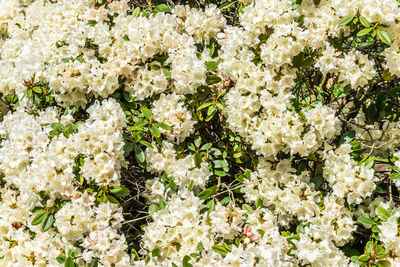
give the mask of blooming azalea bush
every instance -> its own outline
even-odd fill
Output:
[[[359,266],[400,266],[400,63],[400,2],[395,0],[300,0],[193,1],[63,0],[0,0],[0,266]]]

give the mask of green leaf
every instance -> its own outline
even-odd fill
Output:
[[[317,191],[322,184],[323,182],[323,176],[321,175],[317,175],[313,177],[310,180],[310,182],[314,183],[315,187],[315,188]]]
[[[145,161],[145,155],[142,149],[137,145],[135,147],[135,154],[136,158],[140,163],[144,163]]]
[[[97,23],[97,21],[95,20],[89,20],[88,23],[89,26],[95,26]]]
[[[169,184],[169,185],[171,189],[171,190],[176,191],[177,191],[178,187],[177,189],[177,186],[174,181],[170,181]]]
[[[203,145],[200,149],[201,151],[205,151],[211,148],[212,146],[212,144],[211,143],[207,143]]]
[[[150,143],[144,140],[140,140],[139,143],[143,144],[145,146],[150,148],[154,148],[154,146]]]
[[[195,181],[191,180],[189,185],[188,188],[189,191],[192,191],[194,186],[194,182]]]
[[[374,225],[371,230],[373,231],[371,232],[377,233],[381,232],[380,231],[379,227],[376,225]]]
[[[196,152],[194,155],[194,162],[196,167],[199,168],[201,167],[202,159],[201,155],[199,155],[201,154]]]
[[[391,96],[395,98],[399,98],[400,96],[400,86],[396,86],[398,87],[394,87],[390,88],[389,92],[390,96]]]
[[[264,207],[263,206],[263,201],[261,199],[257,199],[256,204],[256,209]]]
[[[76,58],[77,62],[78,60],[81,64],[84,60],[83,54],[81,54],[77,56]]]
[[[151,110],[148,109],[144,107],[143,108],[142,106],[141,111],[144,115],[146,119],[151,120],[152,114]]]
[[[65,262],[66,258],[66,255],[64,254],[60,254],[60,255],[56,257],[56,261],[61,264]]]
[[[354,17],[354,14],[353,16],[349,16],[342,18],[340,22],[339,21],[339,26],[343,26],[346,25],[352,21]]]
[[[48,213],[44,211],[42,212],[41,212],[34,217],[32,221],[32,225],[37,225],[41,223],[47,215]]]
[[[201,105],[197,108],[198,111],[203,109],[213,104],[213,102],[207,102]]]
[[[363,263],[363,262],[359,260],[359,256],[352,256],[351,258],[351,262],[352,261],[357,264],[360,265]]]
[[[361,16],[359,18],[361,23],[364,27],[369,28],[371,26],[367,19],[365,17]]]
[[[134,261],[139,261],[140,259],[138,252],[133,248],[131,250],[131,254],[135,255],[134,256]]]
[[[107,198],[109,202],[120,205],[120,203],[116,198],[111,195],[107,195]]]
[[[206,82],[209,84],[214,84],[220,82],[222,80],[219,76],[215,75],[207,75]]]
[[[160,199],[159,202],[159,209],[164,209],[167,205],[167,203],[164,199]]]
[[[137,7],[133,10],[132,15],[134,17],[139,17],[141,10],[141,8],[139,7]]]
[[[215,50],[215,45],[214,41],[211,41],[210,51],[209,55],[211,56],[209,57],[213,57]]]
[[[132,142],[126,142],[124,146],[124,157],[130,156],[129,155],[133,149],[133,145],[134,146]]]
[[[158,128],[155,124],[152,124],[150,128],[150,131],[153,136],[157,138],[158,138],[162,135],[161,134]]]
[[[162,123],[155,123],[155,125],[163,129],[168,131],[172,131],[172,127],[166,124]]]
[[[216,252],[220,254],[221,256],[225,257],[229,251],[224,247],[219,245],[216,245],[212,246],[212,249]]]
[[[129,189],[125,188],[127,187],[119,186],[112,186],[114,187],[110,187],[109,192],[119,197],[125,197],[129,195],[130,193]]]
[[[208,208],[207,213],[208,217],[210,213],[215,210],[215,201],[216,200],[212,199],[211,200],[207,202],[206,207]]]
[[[214,170],[214,173],[215,175],[223,177],[227,175],[226,172],[219,170]]]
[[[348,143],[352,141],[355,137],[356,133],[354,130],[350,130],[350,131],[345,132],[342,136],[340,140],[340,144]]]
[[[164,68],[163,70],[163,74],[164,74],[166,78],[171,78],[171,73],[169,69]]]
[[[389,178],[393,180],[398,179],[400,178],[400,173],[391,173],[389,177]]]
[[[133,98],[131,94],[128,92],[124,90],[122,93],[123,97],[126,101],[130,103],[133,102]]]
[[[70,257],[67,257],[64,263],[64,267],[75,267],[75,264],[72,258],[73,257],[68,256]]]
[[[216,186],[212,186],[214,187],[211,187],[203,191],[196,196],[199,198],[205,200],[209,198],[213,195],[218,191],[218,187]]]
[[[390,214],[385,208],[381,207],[376,207],[375,210],[376,215],[382,220],[385,221],[387,221],[387,218],[390,217]]]
[[[182,266],[185,267],[192,267],[194,266],[190,263],[189,262],[191,259],[191,257],[187,255],[185,255],[182,260]]]
[[[370,256],[366,254],[363,254],[358,257],[358,258],[361,262],[365,262],[369,260],[370,258]]]
[[[70,60],[70,58],[63,58],[60,60],[64,63],[68,63]]]
[[[153,70],[159,70],[161,67],[160,66],[155,64],[156,65],[152,65],[151,68]]]
[[[47,214],[49,215],[44,217],[41,228],[42,232],[45,232],[49,230],[52,226],[54,222],[55,221],[54,216],[53,214]]]
[[[160,249],[156,248],[151,251],[152,257],[157,257],[159,254],[159,250]]]
[[[374,164],[374,160],[373,158],[369,158],[369,159],[365,161],[364,166],[367,168],[372,168]]]
[[[43,92],[42,88],[39,86],[36,86],[32,87],[32,90],[37,93],[40,94]]]
[[[150,215],[151,216],[159,210],[159,207],[155,204],[151,204],[148,209],[148,211]]]
[[[388,45],[389,45],[393,42],[392,41],[390,37],[386,32],[381,30],[377,30],[378,37],[379,37],[381,41]]]
[[[165,4],[161,4],[157,5],[157,6],[155,10],[156,10],[163,12],[167,12],[165,13],[171,12],[171,10],[169,6]]]
[[[362,30],[360,30],[357,34],[357,36],[362,37],[360,36],[364,36],[370,33],[373,28],[366,28]]]
[[[374,225],[376,224],[375,221],[374,221],[368,217],[363,216],[359,216],[361,217],[358,217],[357,221],[360,223],[367,225]]]
[[[218,63],[214,61],[208,61],[206,62],[205,63],[205,64],[208,70],[212,71],[216,71],[218,66]]]
[[[242,210],[246,210],[249,214],[252,214],[254,212],[252,207],[251,206],[247,204],[243,204],[242,206]]]
[[[197,250],[200,252],[202,252],[204,248],[204,246],[202,242],[200,241],[197,245]]]
[[[390,267],[392,266],[390,262],[391,261],[385,260],[381,260],[376,263],[377,267]]]
[[[201,137],[199,136],[197,136],[194,141],[194,145],[198,148],[200,147],[201,143]]]
[[[148,125],[148,120],[142,120],[144,121],[139,121],[135,123],[133,127],[138,128],[142,128],[147,125]],[[129,127],[128,128],[129,130]]]

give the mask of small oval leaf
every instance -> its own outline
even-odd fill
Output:
[[[377,30],[378,37],[382,40],[381,41],[388,45],[389,45],[393,42],[392,41],[390,37],[386,32],[381,30]]]
[[[343,26],[346,25],[352,21],[354,17],[354,14],[353,16],[349,16],[342,18],[343,19],[339,22],[339,26]]]
[[[37,225],[41,223],[44,219],[48,213],[47,213],[43,211],[44,212],[41,212],[34,217],[32,221],[32,225]]]

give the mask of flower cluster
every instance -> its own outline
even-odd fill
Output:
[[[379,266],[400,266],[400,213],[399,209],[400,171],[400,2],[396,0],[259,0],[223,1],[224,5],[198,3],[201,7],[161,4],[142,8],[127,0],[81,0],[59,1],[35,0],[0,0],[0,266],[192,266]]]

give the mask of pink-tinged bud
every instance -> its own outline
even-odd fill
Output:
[[[229,204],[229,210],[232,210],[232,201],[230,201]]]
[[[107,0],[108,3],[110,3],[114,0]]]
[[[12,225],[15,229],[19,229],[22,225],[22,223],[20,222],[13,222]]]
[[[251,230],[249,226],[247,225],[249,224],[246,224],[243,230],[243,234],[246,235],[251,232]]]
[[[228,78],[230,77],[226,78],[224,85],[226,87],[230,86],[231,82],[230,78]]]
[[[90,244],[91,245],[93,246],[97,244],[88,236],[87,235],[86,239]]]
[[[253,233],[252,237],[251,238],[252,241],[258,241],[262,238],[261,237],[258,233]]]
[[[96,8],[94,2],[91,6],[91,8],[95,9]]]

